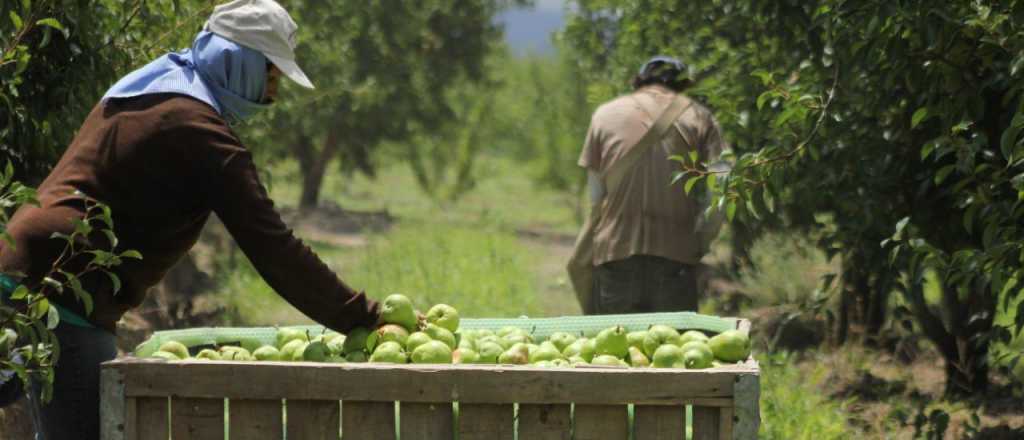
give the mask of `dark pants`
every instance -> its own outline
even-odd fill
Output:
[[[624,259],[601,264],[595,268],[594,281],[593,309],[596,314],[642,313],[682,311],[696,311],[698,302],[698,286],[697,267],[656,256],[638,255]]]
[[[60,357],[56,365],[52,401],[43,404],[39,398],[32,399],[37,406],[41,426],[37,428],[40,440],[98,440],[100,436],[100,416],[99,412],[100,392],[100,363],[116,358],[117,352],[115,336],[104,330],[93,328],[86,328],[63,324],[58,326],[55,332],[60,344]]]

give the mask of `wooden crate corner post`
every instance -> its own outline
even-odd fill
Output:
[[[101,439],[106,440],[125,440],[126,421],[129,417],[126,413],[127,408],[124,387],[123,372],[118,368],[111,366],[103,366],[101,372],[100,400],[101,408]]]
[[[760,390],[759,371],[755,370],[750,373],[737,375],[734,390],[734,405],[732,413],[733,439],[740,440],[757,439],[760,422],[760,410],[759,406]]]

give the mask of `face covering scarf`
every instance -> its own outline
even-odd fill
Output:
[[[175,53],[168,53],[124,77],[108,90],[102,100],[131,97],[160,93],[176,93],[186,95],[206,103],[212,107],[231,124],[237,124],[245,121],[257,112],[266,108],[266,104],[261,103],[266,85],[267,59],[263,54],[207,31],[202,31],[196,37],[191,48]]]

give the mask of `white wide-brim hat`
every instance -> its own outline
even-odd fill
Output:
[[[207,30],[242,45],[261,52],[286,76],[301,86],[311,89],[315,87],[295,61],[295,37],[298,27],[284,8],[272,0],[235,0],[215,7],[206,24]]]

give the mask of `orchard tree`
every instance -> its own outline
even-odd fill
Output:
[[[733,221],[750,223],[773,217],[789,226],[819,230],[823,249],[842,258],[840,317],[857,318],[877,334],[888,319],[906,320],[928,337],[946,361],[948,395],[985,391],[988,384],[991,342],[1005,340],[1024,326],[1024,311],[1019,311],[1024,262],[1024,156],[1021,72],[1024,61],[1024,3],[959,0],[944,2],[867,3],[835,0],[791,1],[723,0],[696,4],[673,1],[617,2],[581,0],[566,32],[578,55],[604,83],[625,75],[645,57],[661,51],[676,54],[713,73],[697,91],[714,108],[733,145],[734,171],[721,175],[682,158],[680,166],[690,188],[700,181],[718,191],[717,202]],[[941,295],[937,302],[925,299],[924,284],[931,273]],[[996,316],[1016,316],[1016,326],[995,326]],[[891,302],[899,305],[887,316]]]

